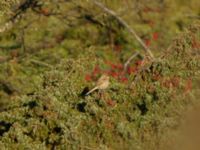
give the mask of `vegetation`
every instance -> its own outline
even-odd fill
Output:
[[[174,147],[178,130],[186,110],[191,107],[198,104],[199,89],[200,61],[199,51],[200,47],[200,30],[199,17],[200,11],[198,6],[200,2],[196,0],[186,1],[177,1],[156,0],[152,2],[129,0],[111,2],[107,1],[100,1],[104,6],[112,10],[132,28],[154,55],[155,59],[149,58],[143,47],[118,19],[95,5],[91,0],[87,1],[41,0],[12,0],[0,2],[0,111],[0,145],[2,149],[74,149],[91,150],[95,149],[104,150],[132,149],[141,150],[170,149]],[[101,94],[97,91],[88,96],[83,94],[93,87],[95,82],[104,73],[111,77],[110,87]],[[123,66],[134,53],[138,53],[125,67]]]

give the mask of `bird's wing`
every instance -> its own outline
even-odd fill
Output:
[[[99,79],[96,84],[98,85],[96,86],[101,86],[105,81],[105,77],[104,76],[100,78]]]

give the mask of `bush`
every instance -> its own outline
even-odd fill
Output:
[[[87,86],[92,87],[91,82],[86,81],[84,76],[98,64],[102,69],[105,65],[101,58],[96,58],[93,52],[89,51],[81,55],[74,59],[63,60],[54,67],[44,72],[41,79],[33,93],[23,94],[10,101],[8,106],[4,108],[0,115],[0,144],[2,149],[100,149],[160,149],[167,140],[171,130],[178,127],[182,112],[189,105],[198,101],[193,97],[195,94],[195,89],[198,85],[195,84],[198,80],[200,65],[199,52],[200,26],[196,25],[189,28],[185,33],[175,40],[168,51],[162,55],[159,60],[154,61],[144,60],[145,64],[140,67],[138,72],[132,73],[127,83],[119,82],[115,77],[111,78],[111,87],[104,93],[102,97],[96,92],[88,96],[81,96],[81,93]],[[188,92],[193,94],[192,96]]]

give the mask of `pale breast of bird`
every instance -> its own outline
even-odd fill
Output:
[[[97,85],[98,89],[106,89],[109,85],[109,77],[107,76],[103,76],[97,81]]]

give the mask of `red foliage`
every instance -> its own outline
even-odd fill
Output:
[[[173,86],[174,87],[178,87],[180,83],[180,78],[178,77],[173,77],[171,80],[171,82]]]
[[[118,78],[118,73],[114,72],[116,71],[111,71],[110,70],[109,75],[115,78]]]
[[[17,50],[14,50],[10,52],[10,56],[13,58],[18,57],[19,54]]]
[[[153,35],[153,39],[154,41],[158,40],[159,34],[156,32],[154,32]]]
[[[178,77],[173,77],[169,79],[165,79],[163,82],[163,86],[167,88],[173,88],[171,87],[175,88],[178,88],[180,84],[180,78]]]
[[[42,8],[40,11],[43,15],[48,16],[50,13],[49,9],[47,8]]]
[[[123,68],[123,65],[121,64],[117,64],[117,68],[120,70],[124,69]]]
[[[111,68],[115,70],[115,69],[122,70],[123,69],[123,65],[121,64],[114,64],[112,63],[110,64]]]
[[[184,94],[185,92],[186,94],[190,92],[192,89],[192,80],[190,79],[189,78],[186,82],[184,90]]]
[[[138,60],[136,63],[137,66],[139,66],[143,65],[144,61],[142,60]]]
[[[127,72],[130,76],[130,74],[136,72],[137,70],[137,69],[134,65],[133,67],[129,66],[127,68]]]
[[[99,66],[97,65],[96,65],[93,71],[93,74],[97,74],[101,72],[101,70]]]
[[[172,85],[169,79],[165,79],[162,83],[163,86],[167,88],[171,88],[172,86]]]
[[[121,77],[120,81],[121,79],[121,82],[126,83],[128,82],[128,78],[126,77]]]
[[[111,63],[110,65],[113,70],[117,68],[116,65]]]
[[[88,73],[85,77],[85,80],[88,81],[90,81],[94,79],[98,76],[103,73],[108,75],[114,78],[123,83],[127,83],[128,81],[128,76],[133,73],[136,72],[137,72],[139,66],[143,64],[143,62],[144,61],[140,60],[136,62],[135,66],[131,66],[127,67],[127,69],[128,70],[124,71],[124,68],[123,64],[119,63],[114,63],[110,61],[105,61],[105,65],[106,63],[109,68],[108,70],[101,70],[99,66],[97,64],[94,69],[91,73],[90,76]]]
[[[192,44],[192,48],[200,48],[200,44],[193,36]]]
[[[113,107],[116,105],[116,102],[111,99],[110,99],[106,101],[107,105]]]
[[[152,79],[155,81],[157,81],[161,79],[161,75],[159,74],[153,74]]]
[[[147,39],[145,40],[145,44],[148,48],[151,44],[151,40],[150,39]]]
[[[87,74],[85,76],[85,80],[87,81],[91,81],[92,79],[91,75]]]

